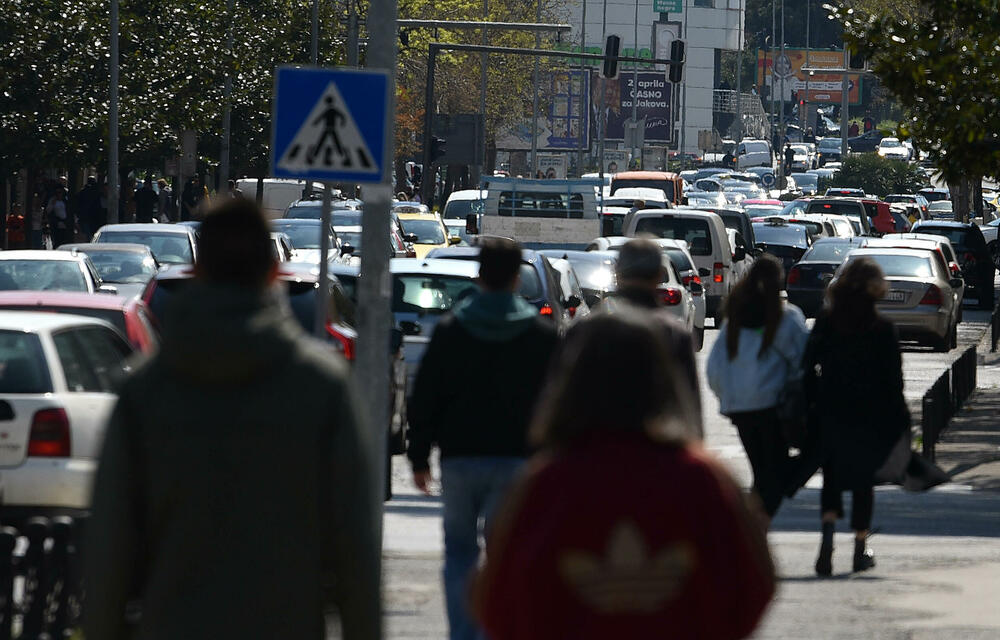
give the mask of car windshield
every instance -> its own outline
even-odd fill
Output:
[[[809,201],[803,200],[798,200],[787,203],[781,210],[781,216],[792,216],[805,213],[809,205]]]
[[[795,181],[797,185],[805,185],[815,189],[818,185],[819,176],[815,174],[801,173],[793,173],[792,177]]]
[[[613,261],[607,259],[595,260],[570,258],[570,262],[577,276],[582,288],[593,290],[606,290],[613,289],[616,284],[616,280]]]
[[[931,277],[933,272],[929,258],[901,255],[877,254],[867,254],[866,256],[877,263],[886,277]],[[852,256],[851,260],[856,259]]]
[[[916,202],[915,196],[905,195],[887,195],[883,200],[889,203],[909,203]]]
[[[336,227],[339,226],[360,226],[362,223],[362,211],[350,209],[334,209],[331,213],[331,224]]]
[[[40,341],[37,335],[20,331],[0,330],[0,394],[35,394],[48,393],[53,391]]]
[[[77,261],[34,260],[0,260],[0,290],[42,290],[88,292],[87,281]]]
[[[633,187],[659,189],[663,191],[665,201],[674,201],[674,185],[673,181],[663,180],[639,179],[625,179],[615,177],[612,182],[611,191],[612,196],[618,189],[625,188],[635,188]]]
[[[444,244],[446,241],[442,225],[438,220],[424,219],[403,219],[401,222],[405,234],[414,234],[417,236],[416,243],[421,244]]]
[[[361,246],[362,236],[361,232],[352,231],[348,232],[338,231],[338,236],[343,244],[348,244],[352,246],[356,255],[361,255]]]
[[[95,308],[72,306],[59,306],[43,304],[44,305],[2,305],[2,310],[19,310],[30,311],[35,310],[84,316],[105,321],[119,329],[123,334],[127,334],[125,316],[122,310],[118,309]]]
[[[315,224],[281,224],[279,221],[274,223],[274,230],[287,234],[292,242],[292,246],[296,249],[320,249],[321,240],[320,233],[320,222],[317,220]],[[331,240],[331,247],[334,245]]]
[[[668,257],[676,269],[681,272],[694,270],[694,267],[685,253],[680,249],[668,248],[665,250]]]
[[[699,218],[680,218],[668,215],[638,219],[636,226],[636,235],[647,233],[663,238],[682,240],[687,242],[692,255],[712,255],[712,245],[710,229],[707,220]]]
[[[806,230],[804,227],[796,225],[776,225],[764,223],[757,223],[753,224],[755,238],[758,243],[767,245],[771,244],[803,247],[807,245]]]
[[[975,243],[971,237],[972,234],[970,229],[958,227],[954,228],[920,226],[914,231],[923,234],[931,234],[946,237],[950,242],[957,253],[963,253],[970,250],[975,250],[969,246]]]
[[[953,206],[951,201],[943,200],[941,201],[937,201],[932,203],[928,206],[928,210],[933,211],[953,211]]]
[[[880,141],[880,146],[884,148],[890,148],[901,147],[902,145],[899,140],[890,138],[885,138]]]
[[[443,213],[443,217],[447,219],[465,219],[467,215],[483,213],[485,204],[483,200],[451,200],[445,206]]]
[[[426,274],[398,274],[394,276],[392,305],[393,313],[442,314],[450,310],[454,304],[479,290],[473,279],[463,277]]]
[[[818,142],[818,149],[823,150],[840,150],[841,146],[841,141],[838,139],[824,139]]]
[[[157,272],[156,264],[153,257],[134,252],[114,251],[105,251],[94,248],[86,249],[86,253],[97,270],[102,280],[106,282],[123,284],[130,283],[137,283],[141,284],[149,281]]]
[[[860,202],[850,201],[816,202],[809,202],[806,208],[806,212],[812,214],[826,214],[851,216],[859,219],[864,208]]]
[[[96,242],[107,243],[141,244],[148,247],[159,262],[167,264],[193,264],[193,256],[191,244],[186,234],[146,232],[116,231],[102,231]]]
[[[291,219],[320,219],[322,206],[315,204],[303,204],[301,205],[293,205],[288,208],[285,213],[284,218]]]
[[[751,218],[758,217],[776,216],[783,214],[783,207],[776,205],[745,205],[744,210]]]
[[[831,242],[814,245],[803,257],[804,260],[839,263],[843,262],[850,252],[858,248],[858,245],[850,243]]]

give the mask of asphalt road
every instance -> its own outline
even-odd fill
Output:
[[[818,508],[821,479],[818,475],[792,500],[784,503],[768,538],[781,575],[780,591],[754,639],[804,638],[861,639],[1000,638],[1000,608],[996,607],[1000,586],[1000,494],[951,484],[924,494],[908,494],[897,488],[878,488],[873,527],[879,532],[870,540],[878,561],[876,569],[857,576],[849,575],[852,545],[847,524],[841,521],[837,536],[833,579],[817,580],[812,567],[819,542]],[[404,459],[396,456],[393,471],[394,500],[386,505],[384,557],[387,638],[445,638],[447,633],[440,579],[442,547],[440,498],[419,495],[412,486]],[[978,342],[990,316],[967,306],[957,349],[943,355],[908,346],[904,355],[906,394],[913,407],[941,372],[967,347]],[[718,402],[702,381],[707,446],[721,458],[743,486],[750,485],[750,470],[734,428],[718,411]],[[710,330],[698,359],[701,371],[718,333]],[[1000,384],[1000,375],[991,383]]]

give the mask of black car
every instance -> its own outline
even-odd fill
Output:
[[[593,307],[600,303],[606,296],[614,291],[617,285],[615,268],[619,255],[618,251],[585,251],[555,249],[539,251],[551,259],[565,259],[570,262],[576,275],[588,306]]]
[[[878,148],[879,144],[884,136],[878,129],[873,129],[865,133],[848,139],[848,146],[850,151],[855,153],[862,152],[874,152]]]
[[[820,167],[824,166],[828,162],[841,162],[841,138],[824,138],[817,143],[818,160]]]
[[[965,296],[970,297],[977,297],[981,309],[992,309],[994,304],[994,279],[996,270],[991,253],[981,231],[975,224],[952,221],[934,220],[925,222],[919,220],[911,229],[912,233],[930,234],[943,236],[949,239],[955,251],[961,270],[962,277],[965,281]]]
[[[759,222],[753,223],[753,228],[756,239],[756,247],[778,259],[782,264],[787,273],[795,263],[799,261],[812,244],[810,236],[806,227],[776,220],[769,220],[765,222]]]
[[[721,217],[725,227],[736,231],[741,235],[748,247],[754,247],[757,243],[755,238],[754,229],[750,216],[745,211],[710,208],[703,208],[699,208],[699,210],[714,212]]]
[[[850,252],[865,245],[866,239],[859,237],[852,238],[825,238],[817,240],[787,272],[786,288],[788,301],[800,308],[807,317],[815,317],[823,307],[826,289],[838,267],[843,263]]]

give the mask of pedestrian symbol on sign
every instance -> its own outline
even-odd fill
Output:
[[[330,82],[304,121],[278,163],[278,168],[292,172],[300,172],[315,169],[326,171],[348,170],[353,172],[374,174],[380,171],[347,105],[334,82]]]

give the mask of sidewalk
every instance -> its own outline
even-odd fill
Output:
[[[984,354],[977,370],[977,390],[963,408],[953,419],[936,446],[936,463],[953,477],[953,482],[973,488],[1000,491],[1000,353],[988,353],[988,344],[978,350]]]

